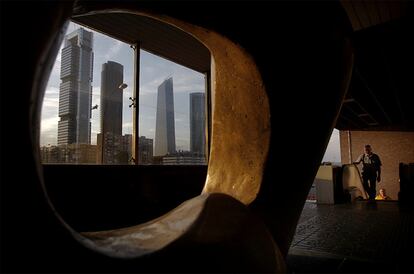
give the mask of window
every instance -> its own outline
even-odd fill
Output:
[[[139,164],[153,164],[174,165],[178,164],[197,165],[206,163],[206,120],[205,75],[172,62],[142,50],[141,49],[140,66],[139,119]]]
[[[47,86],[42,109],[41,132],[40,141],[42,163],[79,164],[126,164],[130,163],[131,155],[132,125],[132,111],[126,107],[132,91],[133,67],[133,50],[126,44],[73,23],[70,23],[56,60]]]
[[[206,164],[206,129],[207,123],[206,114],[206,75],[140,49],[138,98],[134,99],[134,52],[134,48],[125,43],[71,22],[69,26],[51,74],[43,101],[40,142],[42,163],[77,164],[156,164],[169,165],[174,164],[195,165]],[[138,137],[137,161],[134,157],[134,135]],[[138,127],[134,133],[133,114],[138,116]]]

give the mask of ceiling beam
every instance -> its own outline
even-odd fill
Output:
[[[389,85],[395,98],[397,105],[401,118],[403,124],[407,123],[406,122],[406,120],[403,109],[402,108],[400,99],[396,87],[395,89],[394,81],[395,83],[394,78],[390,68],[390,63],[388,58],[384,51],[384,48],[381,47],[381,51],[380,49],[382,59],[385,67]]]
[[[384,116],[389,124],[392,124],[392,121],[388,114],[386,112],[382,105],[378,100],[377,97],[370,87],[369,87],[367,82],[363,76],[362,76],[357,67],[355,67],[355,72],[356,74],[360,79],[364,85],[366,89],[372,98],[373,100],[384,115]]]

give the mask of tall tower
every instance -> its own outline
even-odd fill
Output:
[[[115,164],[121,161],[118,156],[122,149],[122,121],[123,99],[123,90],[119,87],[123,82],[123,66],[120,64],[112,61],[102,64],[101,81],[100,114],[100,118],[101,134],[98,134],[97,138],[98,138],[97,142],[100,150],[102,149],[101,159],[98,159],[98,163]]]
[[[60,119],[58,123],[58,145],[73,144],[90,144],[91,140],[91,120],[92,87],[93,65],[93,34],[81,28],[69,34],[65,37],[64,46],[62,50],[60,79],[61,79],[59,94],[59,114]]]
[[[122,120],[123,98],[123,90],[119,87],[123,82],[123,66],[120,64],[112,61],[102,64],[101,81],[100,116],[101,133],[110,133],[114,135],[122,136]]]
[[[198,92],[190,94],[190,151],[198,155],[205,155],[205,139],[206,141],[205,134],[205,93]]]
[[[173,88],[173,79],[170,77],[163,82],[158,88],[157,101],[156,123],[155,142],[155,149],[154,156],[163,156],[169,153],[175,153],[176,149],[175,140],[175,126],[174,111]]]

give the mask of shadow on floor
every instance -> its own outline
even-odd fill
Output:
[[[287,263],[291,273],[414,273],[414,258],[413,254],[414,242],[414,214],[412,209],[400,207],[397,202],[367,201],[360,201],[352,204],[328,205],[319,205],[312,203],[306,203],[297,227],[295,236],[287,257]]]

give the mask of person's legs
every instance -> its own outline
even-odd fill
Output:
[[[364,173],[362,177],[363,181],[363,187],[366,193],[368,194],[369,198],[371,197],[371,193],[369,184],[368,183],[369,177],[364,175]]]
[[[372,176],[369,180],[370,180],[370,189],[371,193],[370,195],[371,199],[375,199],[376,195],[376,176]]]

